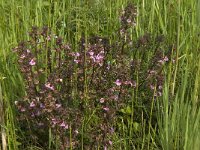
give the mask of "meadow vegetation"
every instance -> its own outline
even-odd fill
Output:
[[[62,0],[40,0],[36,1],[14,0],[6,1],[0,0],[0,42],[0,120],[1,130],[0,150],[51,150],[80,149],[84,150],[97,149],[130,150],[134,149],[143,150],[151,149],[176,150],[199,150],[200,146],[200,103],[199,99],[200,77],[199,41],[200,31],[200,2],[193,0]]]

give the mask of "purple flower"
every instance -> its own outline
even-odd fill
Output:
[[[94,54],[93,50],[92,52],[91,50],[89,53],[90,56],[93,56]]]
[[[32,66],[34,66],[36,63],[34,59],[30,59],[32,60],[28,63]]]
[[[104,97],[103,99],[102,97],[100,100],[100,103],[104,103],[105,101]]]
[[[31,117],[35,117],[35,114],[33,113],[32,112]]]
[[[68,125],[64,123],[64,120],[60,125],[60,127],[64,127],[64,129],[68,129]]]
[[[164,59],[163,61],[162,59],[158,61],[160,64],[164,64]]]
[[[166,55],[163,60],[166,62],[169,61],[168,57]]]
[[[121,86],[122,83],[121,82],[118,78],[115,82],[115,83],[117,86]]]
[[[51,37],[49,36],[47,36],[46,40],[49,41],[51,40]]]
[[[25,57],[25,54],[23,54],[19,57],[22,59],[26,58]]]
[[[40,111],[36,111],[38,112],[34,115],[39,116],[40,116],[41,112],[40,114]]]
[[[59,78],[55,80],[58,82],[61,82],[62,84],[63,80],[64,79]]]
[[[30,104],[31,109],[32,108],[35,107],[35,103],[32,101]]]
[[[51,120],[53,124],[54,125],[55,125],[59,122],[54,118],[51,119]]]
[[[51,90],[54,90],[54,86],[49,83],[47,83],[46,82],[45,87]]]
[[[159,90],[158,95],[158,96],[162,96],[162,94]]]
[[[130,81],[125,81],[124,83],[125,85],[129,85],[133,86],[133,83]]]
[[[161,84],[160,86],[159,84],[158,89],[160,89],[161,91],[162,87]]]
[[[23,107],[21,108],[20,109],[21,112],[25,112],[27,110]]]
[[[132,22],[131,19],[127,19],[127,23],[131,23]]]
[[[108,141],[108,142],[111,146],[113,144],[111,140]]]
[[[74,52],[70,53],[72,56],[79,57],[80,55],[81,54],[77,52],[75,53]]]
[[[111,110],[107,107],[104,107],[103,110],[107,111]]]
[[[99,53],[96,57],[96,61],[100,61],[105,57],[103,55]]]
[[[56,104],[56,108],[60,108],[61,106],[61,104]]]
[[[28,53],[30,53],[30,50],[28,49],[25,51]]]
[[[81,56],[80,55],[80,53],[76,52],[75,55],[77,57]]]
[[[150,89],[154,90],[155,88],[155,86],[154,85],[150,85]]]
[[[45,108],[44,104],[42,102],[40,105],[40,108]]]
[[[74,132],[77,134],[80,132],[76,129]]]
[[[80,61],[81,60],[75,59],[74,58],[74,62],[78,64]]]
[[[168,57],[166,55],[163,59],[158,61],[159,63],[163,64],[168,61],[169,61]]]
[[[115,94],[116,95],[112,95],[110,98],[116,101],[119,99],[119,96]]]

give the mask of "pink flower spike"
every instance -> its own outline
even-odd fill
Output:
[[[113,144],[111,140],[110,139],[108,143],[111,145]]]
[[[118,78],[115,82],[115,83],[117,86],[121,86],[122,83],[121,82]]]
[[[32,66],[34,66],[36,63],[34,59],[30,59],[32,60],[28,63]]]

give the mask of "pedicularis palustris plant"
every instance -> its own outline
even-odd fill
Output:
[[[151,101],[152,97],[158,97],[162,95],[162,89],[164,80],[163,67],[165,63],[170,61],[171,53],[165,54],[163,40],[163,35],[153,39],[150,34],[145,34],[137,40],[131,40],[131,36],[130,29],[134,29],[136,25],[137,9],[133,4],[129,4],[123,11],[120,19],[121,25],[118,32],[116,32],[118,39],[110,44],[109,38],[94,36],[86,38],[81,36],[79,44],[79,51],[75,51],[69,43],[64,42],[63,38],[57,36],[51,32],[50,28],[46,27],[41,28],[33,27],[29,33],[30,39],[21,43],[13,49],[18,54],[18,62],[25,84],[26,94],[22,100],[16,101],[16,105],[19,111],[19,119],[25,124],[21,125],[28,130],[29,137],[33,141],[38,141],[39,145],[47,146],[47,139],[50,128],[59,145],[61,150],[71,146],[74,148],[80,148],[83,139],[85,148],[93,148],[98,146],[106,148],[113,145],[111,138],[113,134],[117,129],[116,122],[118,118],[117,112],[130,105],[133,100],[133,90],[138,89],[138,95],[139,103],[143,105],[147,104]],[[136,116],[135,121],[140,117]]]

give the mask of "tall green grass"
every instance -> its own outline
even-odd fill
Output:
[[[200,146],[198,141],[200,140],[200,115],[199,104],[200,72],[199,49],[200,1],[190,0],[131,0],[137,5],[139,14],[137,20],[137,25],[131,39],[135,39],[141,35],[148,32],[155,35],[162,34],[166,36],[169,43],[174,43],[173,47],[176,48],[176,54],[175,67],[166,68],[166,82],[162,99],[159,100],[158,122],[158,133],[152,128],[150,124],[143,123],[141,133],[137,133],[142,137],[138,141],[140,144],[133,149],[151,149],[153,148],[170,150],[173,149],[198,150]],[[11,50],[19,41],[27,39],[28,32],[32,25],[41,26],[48,25],[59,35],[65,37],[65,40],[73,43],[77,43],[83,33],[86,37],[92,34],[103,35],[110,35],[110,42],[116,38],[112,36],[119,24],[118,19],[120,9],[124,8],[128,1],[124,0],[55,0],[37,0],[16,0],[0,0],[0,42],[0,101],[3,102],[4,118],[5,122],[0,124],[6,134],[8,149],[13,150],[17,150],[19,145],[18,140],[23,135],[18,135],[20,128],[15,117],[15,112],[14,101],[24,94],[24,90],[22,78],[15,63],[16,57]],[[115,142],[119,149],[131,149],[134,148],[130,146],[135,139],[131,139],[134,128],[130,127],[127,132],[124,125],[122,127],[123,137],[119,138],[116,134]],[[137,99],[137,90],[134,94],[133,100]],[[147,126],[148,128],[148,136],[144,133]],[[87,95],[87,83],[85,83],[85,90]],[[136,129],[137,123],[134,124]],[[75,49],[78,45],[74,45]],[[157,142],[160,144],[155,144]]]

